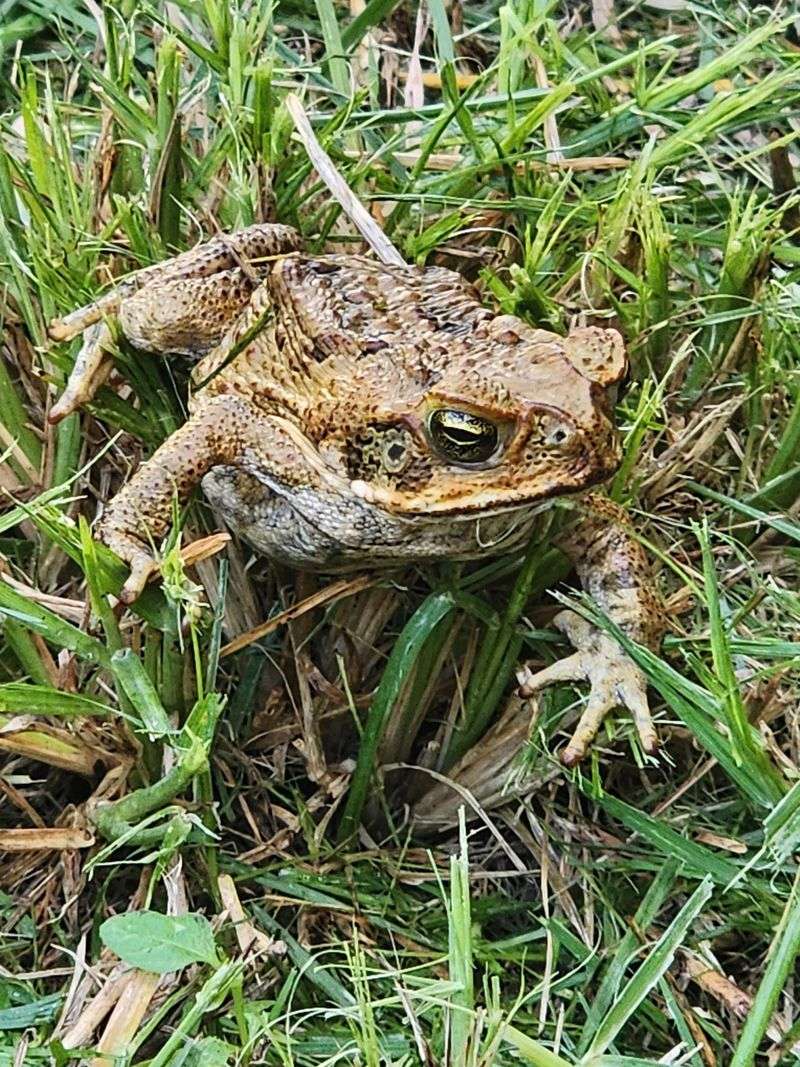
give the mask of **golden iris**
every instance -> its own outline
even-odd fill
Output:
[[[428,427],[431,438],[437,449],[447,458],[458,463],[479,463],[487,461],[496,451],[498,440],[498,429],[491,421],[467,411],[443,408],[433,411],[429,417]]]

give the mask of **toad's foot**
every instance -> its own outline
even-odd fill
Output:
[[[572,611],[562,611],[555,617],[554,622],[577,650],[574,654],[534,674],[527,666],[518,672],[521,695],[526,697],[555,682],[585,680],[590,682],[590,691],[585,709],[570,741],[560,757],[565,765],[572,766],[584,758],[607,713],[616,706],[624,705],[632,713],[644,751],[651,754],[657,750],[658,742],[646,695],[647,684],[645,675],[625,653],[617,642]]]
[[[119,598],[122,603],[131,604],[140,596],[150,578],[157,569],[158,563],[145,545],[136,537],[109,525],[101,527],[98,533],[99,539],[106,545],[130,567],[130,573],[121,590]]]
[[[113,366],[108,350],[112,343],[112,336],[104,321],[88,327],[84,335],[84,342],[77,357],[64,392],[50,410],[47,420],[54,425],[78,409],[86,402],[92,399],[98,389],[105,381]]]

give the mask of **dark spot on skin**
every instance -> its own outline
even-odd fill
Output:
[[[343,290],[340,294],[344,301],[351,304],[360,305],[374,304],[373,296],[362,287],[357,289],[351,289]]]
[[[389,343],[383,339],[377,338],[371,338],[365,340],[362,344],[362,354],[371,354],[383,351],[389,348]]]

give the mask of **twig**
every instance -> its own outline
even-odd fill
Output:
[[[99,1052],[111,1054],[95,1057],[91,1062],[91,1067],[113,1067],[117,1057],[127,1051],[128,1045],[138,1029],[161,979],[160,975],[139,970],[132,972],[116,1004],[97,1047]]]
[[[285,102],[298,134],[314,167],[332,195],[381,261],[385,264],[404,267],[408,266],[400,253],[380,228],[346,183],[321,145],[312,129],[302,104],[296,94],[291,93],[286,96]]]
[[[341,580],[317,592],[273,617],[257,627],[235,638],[221,649],[220,656],[225,657],[251,644],[272,632],[281,626],[324,604],[359,593],[374,583],[375,579],[367,574],[356,577]]]
[[[0,830],[0,849],[9,852],[19,852],[33,850],[56,850],[61,851],[88,848],[94,843],[94,837],[83,828],[55,828],[45,827],[43,828],[20,828]]]

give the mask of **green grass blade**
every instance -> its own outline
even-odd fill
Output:
[[[652,112],[656,113],[675,104],[738,68],[742,61],[763,43],[779,34],[787,24],[787,19],[775,19],[766,21],[750,33],[743,36],[730,47],[725,48],[709,62],[672,80],[658,89],[646,94],[641,103],[643,107]]]
[[[400,0],[369,0],[362,11],[341,31],[341,44],[348,52],[360,43],[369,30],[379,25],[390,16],[394,9],[399,6]]]
[[[51,686],[17,682],[11,682],[0,685],[0,711],[17,715],[38,715],[65,718],[73,718],[81,716],[95,716],[102,717],[113,714],[113,709],[107,705],[80,694],[62,691]]]
[[[666,971],[687,934],[711,897],[713,889],[713,878],[707,877],[700,884],[659,939],[645,960],[626,985],[599,1026],[581,1063],[588,1064],[596,1057],[605,1052]]]
[[[588,1013],[577,1049],[579,1056],[586,1052],[594,1034],[598,1031],[600,1020],[607,1014],[628,967],[641,949],[640,935],[645,936],[667,900],[678,873],[679,862],[670,858],[656,874],[635,914],[631,928],[623,936],[616,951],[610,960]]]
[[[320,988],[330,999],[333,1003],[345,1008],[349,1008],[355,1006],[355,998],[334,976],[329,969],[323,966],[316,957],[305,948],[263,908],[256,905],[253,909],[259,920],[269,932],[282,940],[286,943],[289,956],[302,975]]]
[[[69,649],[84,658],[101,666],[109,666],[110,656],[105,644],[84,633],[74,626],[43,606],[17,592],[4,581],[0,580],[0,617],[5,616],[38,634],[56,647]]]
[[[720,595],[714,560],[709,539],[708,525],[695,529],[701,547],[706,597],[709,616],[712,655],[715,672],[722,689],[722,705],[730,732],[732,754],[737,763],[758,763],[763,773],[769,773],[770,769],[762,748],[757,743],[742,701],[739,682],[734,671],[727,632],[722,619]]]
[[[524,1061],[536,1067],[569,1067],[569,1062],[527,1036],[517,1028],[509,1024],[505,1024],[502,1028],[502,1036],[517,1052]]]
[[[338,834],[339,842],[347,841],[357,830],[366,798],[370,780],[375,770],[375,761],[386,720],[399,694],[406,677],[428,636],[435,627],[454,608],[454,602],[448,594],[437,593],[428,597],[405,626],[393,649],[383,673],[381,681],[370,708],[359,748],[358,756]]]
[[[670,859],[674,858],[683,862],[687,870],[697,877],[710,878],[719,886],[728,886],[741,874],[741,868],[735,863],[719,856],[710,849],[684,837],[660,820],[604,792],[594,798],[596,802],[614,818],[623,823],[629,830],[640,835],[647,841],[664,857]]]
[[[725,505],[742,514],[768,526],[794,541],[800,542],[800,525],[790,519],[772,515],[741,501],[695,482],[687,482],[687,487],[704,497]]]
[[[778,927],[769,949],[765,970],[742,1030],[730,1067],[751,1067],[755,1064],[760,1045],[781,995],[785,989],[800,951],[800,870],[798,870]]]
[[[459,814],[460,853],[450,859],[450,897],[448,910],[449,978],[457,984],[459,990],[451,995],[448,1013],[448,1044],[449,1062],[454,1064],[466,1062],[473,1024],[474,1000],[473,975],[472,926],[470,900],[469,863],[464,812],[462,807]]]
[[[350,74],[348,62],[345,56],[345,49],[335,9],[332,0],[315,0],[324,42],[327,62],[332,84],[344,101],[350,96]]]

